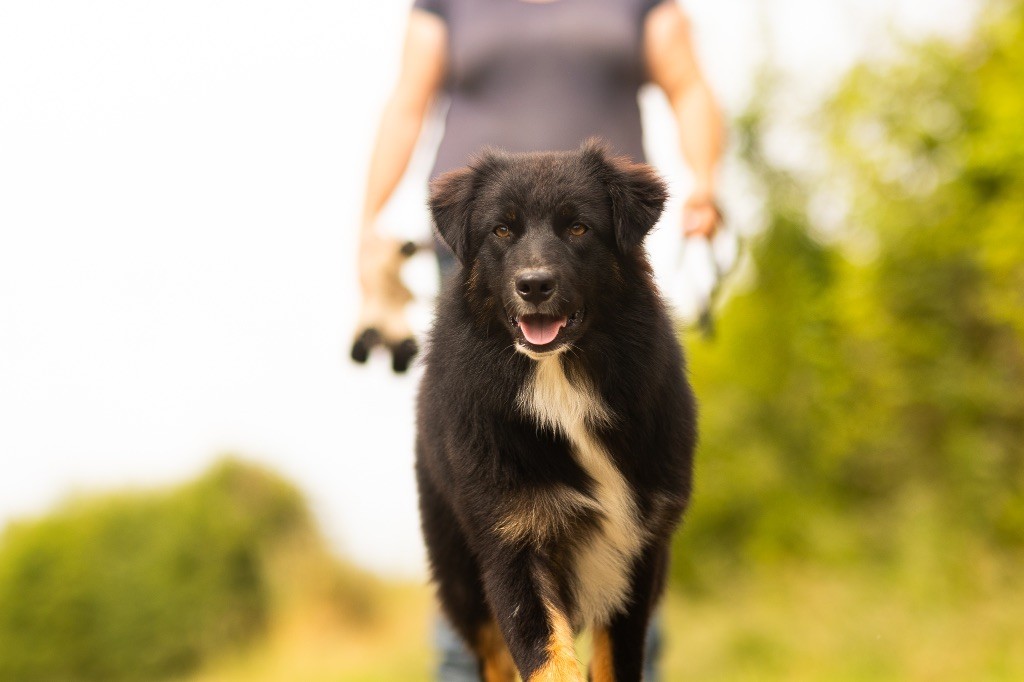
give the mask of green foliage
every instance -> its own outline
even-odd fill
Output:
[[[133,680],[158,679],[190,670],[217,652],[246,641],[265,628],[272,597],[265,568],[268,549],[286,535],[309,524],[303,501],[294,488],[264,471],[229,460],[217,466],[196,482],[161,494],[127,494],[75,502],[40,520],[12,525],[0,539],[0,681]]]
[[[981,555],[1012,557],[1024,547],[1024,128],[1024,2],[991,3],[974,39],[963,45],[934,42],[910,47],[899,63],[861,66],[848,76],[818,122],[830,164],[827,177],[809,177],[782,170],[761,151],[766,108],[757,106],[739,125],[743,160],[764,188],[766,228],[752,248],[753,281],[727,303],[715,343],[689,343],[693,377],[703,406],[696,502],[676,548],[676,577],[693,588],[719,581],[722,570],[794,559],[839,564],[859,563],[939,574],[943,580],[971,583],[971,564]],[[839,199],[850,206],[844,227],[825,241],[807,206]]]

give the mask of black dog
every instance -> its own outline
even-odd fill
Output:
[[[599,144],[589,143],[576,152],[515,155],[487,152],[469,167],[446,174],[433,182],[430,203],[436,228],[463,265],[443,287],[425,361],[426,370],[418,400],[417,472],[423,530],[443,612],[478,656],[484,680],[513,680],[516,667],[524,680],[582,680],[574,653],[574,633],[593,626],[595,647],[590,676],[596,682],[640,680],[646,624],[664,585],[670,540],[689,498],[696,412],[675,333],[653,283],[642,242],[662,211],[666,187],[648,166],[610,157]]]

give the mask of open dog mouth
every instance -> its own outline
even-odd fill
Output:
[[[540,314],[526,314],[516,317],[510,316],[510,321],[514,328],[519,331],[529,344],[538,348],[551,345],[558,338],[563,329],[570,329],[582,320],[585,311],[582,307],[570,316],[559,316]]]

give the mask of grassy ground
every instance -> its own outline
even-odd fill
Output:
[[[436,616],[430,590],[425,584],[399,584],[379,579],[335,557],[325,545],[293,488],[266,471],[227,461],[193,483],[155,494],[113,495],[62,507],[42,519],[21,522],[0,537],[0,680],[162,680],[180,670],[200,670],[177,682],[428,682],[433,666],[431,635]],[[891,552],[865,552],[858,543],[819,542],[813,558],[750,550],[740,559],[703,554],[698,569],[678,574],[690,590],[669,593],[662,610],[666,647],[662,662],[667,682],[735,680],[972,682],[1024,680],[1024,578],[1020,551],[935,522],[938,515],[925,509],[886,524]],[[821,537],[855,537],[849,529],[833,527]],[[578,650],[585,661],[588,648],[585,637]]]
[[[330,612],[318,613],[314,608],[296,612],[275,627],[262,643],[216,664],[199,674],[188,678],[188,682],[412,682],[429,680],[430,658],[429,641],[432,606],[430,589],[420,585],[392,585],[383,589],[373,617],[361,623],[342,622]]]
[[[1020,613],[1024,613],[1024,590],[955,597],[896,588],[892,582],[862,573],[837,575],[795,570],[740,587],[726,597],[695,601],[672,597],[666,610],[666,628],[672,635],[665,662],[667,680],[913,680],[917,681],[1024,680],[1024,649],[1021,645]]]
[[[713,597],[690,598],[673,592],[663,607],[666,634],[665,677],[666,681],[762,680],[890,680],[943,681],[1024,679],[1024,652],[1020,616],[1024,611],[1024,589],[1012,588],[998,576],[984,582],[992,587],[940,591],[928,577],[908,586],[901,576],[791,568],[775,570]],[[263,644],[213,667],[189,682],[324,682],[429,681],[432,655],[429,645],[433,608],[428,588],[408,585],[385,587],[377,617],[363,625],[342,624],[311,612],[297,615],[278,627]]]

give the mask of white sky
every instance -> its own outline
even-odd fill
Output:
[[[346,360],[358,302],[354,268],[355,227],[376,119],[393,82],[407,2],[180,0],[176,2],[14,0],[0,4],[0,521],[41,511],[69,493],[175,481],[195,475],[223,452],[266,463],[301,485],[334,545],[363,564],[388,573],[415,575],[423,570],[412,468],[412,401],[417,377],[393,378],[383,360],[359,369]],[[975,3],[969,0],[690,0],[704,67],[730,113],[740,110],[766,46],[757,29],[762,19],[771,27],[773,52],[809,93],[827,88],[858,55],[884,53],[889,25],[914,35],[927,31],[962,32]],[[410,234],[426,229],[423,189],[430,149],[420,151],[385,220],[392,229]],[[674,153],[672,126],[659,95],[648,92],[644,100],[650,158],[685,190],[686,173]],[[418,290],[428,293],[433,283],[432,263],[425,256],[406,274]],[[676,249],[670,230],[659,233],[667,253]],[[421,326],[429,315],[425,304],[414,313]]]

